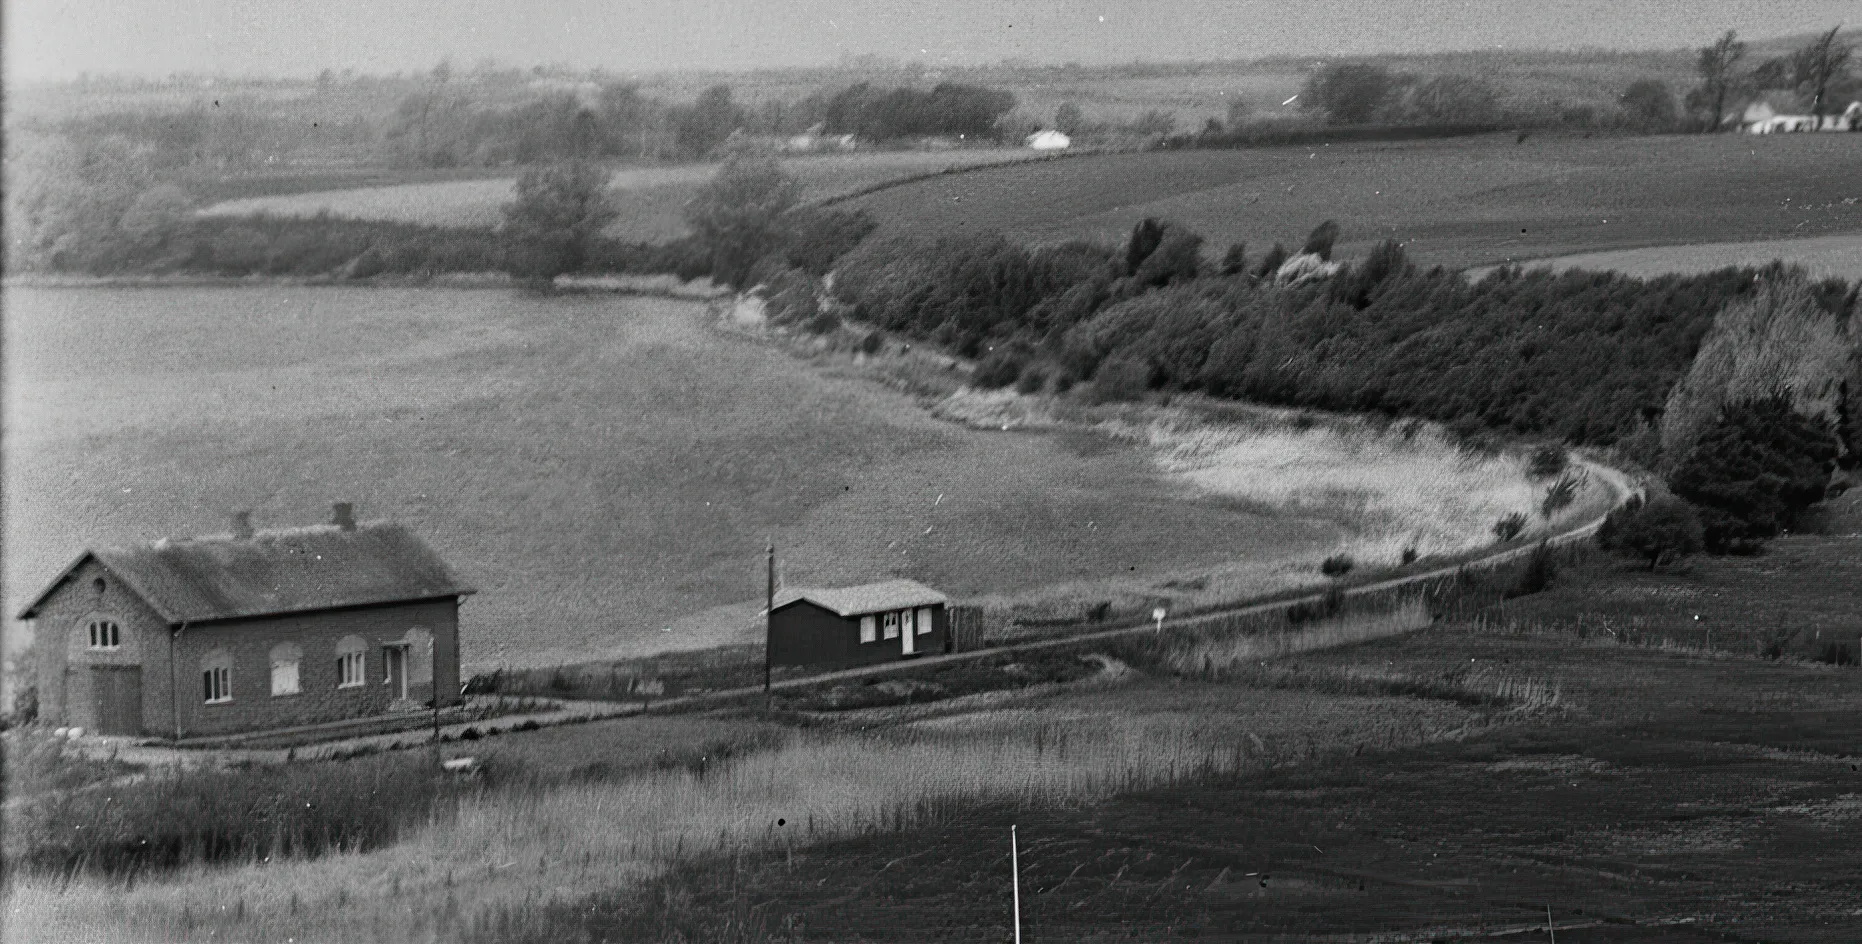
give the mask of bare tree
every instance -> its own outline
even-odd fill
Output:
[[[1802,87],[1812,95],[1811,111],[1821,122],[1830,86],[1838,82],[1845,76],[1853,50],[1848,44],[1837,42],[1840,24],[1795,54],[1796,72]]]
[[[1699,50],[1696,68],[1701,77],[1701,84],[1689,98],[1710,116],[1706,131],[1718,131],[1725,116],[1726,102],[1731,92],[1740,82],[1738,67],[1746,52],[1746,44],[1737,39],[1735,31],[1730,30],[1714,43]]]

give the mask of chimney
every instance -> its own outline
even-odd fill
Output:
[[[347,502],[335,502],[333,506],[333,513],[332,524],[344,531],[355,531],[357,526],[354,514],[354,504]]]
[[[254,530],[251,519],[252,514],[251,510],[242,510],[232,514],[232,536],[239,540],[248,540],[254,537]]]

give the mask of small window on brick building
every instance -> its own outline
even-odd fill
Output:
[[[339,641],[336,652],[338,688],[358,687],[363,685],[366,677],[366,642],[358,636],[348,636]]]
[[[119,624],[112,620],[102,619],[88,622],[89,648],[95,650],[115,650],[121,647],[121,630]]]
[[[202,675],[204,700],[207,705],[232,702],[231,674],[232,662],[231,655],[223,650],[216,650],[205,657],[202,661]]]
[[[278,696],[299,694],[300,689],[300,675],[301,647],[291,643],[280,643],[272,648],[270,654],[271,680],[271,695]]]

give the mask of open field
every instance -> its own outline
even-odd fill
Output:
[[[1080,586],[1145,595],[1182,576],[1237,568],[1257,591],[1315,579],[1316,562],[1367,524],[1364,498],[1285,510],[1211,493],[1160,465],[1154,448],[1088,431],[974,429],[934,418],[910,398],[853,371],[820,370],[767,344],[710,330],[704,307],[691,303],[600,295],[537,297],[504,291],[258,286],[236,288],[8,289],[6,578],[9,614],[84,546],[221,531],[229,511],[252,507],[262,527],[324,521],[330,500],[357,500],[364,515],[397,518],[424,535],[482,591],[464,610],[467,666],[542,665],[746,641],[753,636],[764,538],[775,536],[785,582],[828,585],[896,574],[918,578],[962,597]]]
[[[1403,240],[1413,260],[1453,266],[1495,264],[1576,253],[1683,243],[1767,240],[1855,234],[1862,230],[1862,178],[1852,172],[1862,156],[1862,135],[1825,134],[1756,139],[1737,135],[1587,138],[1534,135],[1517,144],[1513,135],[1422,142],[1092,155],[1055,163],[983,170],[898,186],[849,202],[876,214],[883,232],[923,234],[1002,231],[1037,241],[1082,238],[1116,242],[1145,216],[1168,218],[1204,235],[1217,252],[1233,241],[1245,241],[1257,256],[1276,240],[1296,245],[1314,225],[1331,218],[1342,224],[1341,255],[1353,258],[1384,238]]]
[[[1778,260],[1803,266],[1813,277],[1862,281],[1862,233],[1818,237],[1651,247],[1560,256],[1527,263],[1530,268],[1611,270],[1646,278],[1670,274],[1694,274],[1727,267],[1762,266]]]
[[[493,780],[399,841],[373,850],[144,876],[132,885],[95,877],[15,882],[7,931],[16,939],[133,928],[139,939],[454,940],[996,940],[1004,920],[1002,831],[1016,822],[1023,837],[1023,917],[1041,938],[1123,933],[1141,938],[1396,933],[1429,937],[1529,927],[1550,903],[1563,941],[1715,941],[1723,931],[1770,940],[1847,942],[1862,925],[1862,858],[1839,837],[1857,818],[1850,719],[1862,706],[1862,674],[1853,669],[1658,646],[1560,626],[1418,620],[1413,605],[1384,617],[1362,614],[1292,628],[1270,644],[1191,635],[1094,654],[1103,671],[1040,684],[1002,661],[976,663],[953,701],[909,709],[789,705],[812,711],[633,719],[495,738],[471,749],[489,759]],[[1848,606],[1840,571],[1835,582],[1739,584],[1758,606],[1790,600],[1829,613]],[[1567,576],[1579,599],[1641,578],[1601,557]],[[1792,553],[1826,562],[1855,556],[1851,538],[1795,538]],[[1707,568],[1676,576],[1710,592],[1735,587],[1738,576]]]
[[[375,851],[353,851],[145,877],[132,886],[89,877],[66,883],[25,878],[11,889],[8,933],[26,938],[94,935],[104,927],[148,941],[210,936],[246,940],[450,940],[506,911],[569,902],[647,877],[691,856],[794,844],[945,820],[966,803],[1080,804],[1149,785],[1359,749],[1380,749],[1438,738],[1484,723],[1493,711],[1446,702],[1337,694],[1295,687],[1193,686],[1134,678],[1111,687],[1086,689],[1011,709],[880,730],[798,731],[714,767],[687,760],[644,774],[625,761],[608,770],[583,770],[468,794],[414,835]],[[583,731],[566,735],[592,747]]]
[[[242,198],[218,203],[201,211],[208,215],[244,215],[313,216],[318,214],[446,226],[483,227],[501,222],[500,207],[512,198],[515,176],[500,175]],[[960,168],[1028,160],[1037,155],[1017,147],[934,151],[877,151],[788,158],[784,165],[803,184],[803,199],[815,200],[853,193],[893,180]],[[614,173],[611,183],[620,217],[606,232],[628,240],[667,240],[684,234],[683,208],[698,186],[715,174],[717,163],[625,168]]]
[[[1862,705],[1862,674],[1846,669],[1621,644],[1574,633],[1510,633],[1463,622],[1397,638],[1276,661],[1252,685],[1324,691],[1337,679],[1468,680],[1490,672],[1526,676],[1557,692],[1559,709],[1534,723],[1482,728],[1425,746],[1348,754],[1121,796],[1079,809],[999,804],[905,830],[692,863],[649,885],[540,914],[528,911],[483,940],[542,941],[582,935],[618,940],[706,939],[730,930],[740,940],[994,941],[1008,926],[1007,827],[1020,828],[1024,933],[1034,940],[1418,940],[1506,935],[1505,940],[1543,941],[1547,905],[1565,942],[1853,941],[1862,931],[1862,856],[1845,837],[1859,818],[1855,742],[1846,720]],[[1142,687],[1061,694],[1040,702],[1042,711],[1088,713],[1111,703],[1147,711],[1160,690]],[[1774,603],[1819,594],[1761,588],[1750,595]],[[1854,552],[1853,544],[1817,538],[1823,557]],[[1609,587],[1615,571],[1580,580],[1578,591]],[[1719,574],[1694,577],[1714,589]]]

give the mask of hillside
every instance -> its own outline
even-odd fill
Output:
[[[1145,216],[1171,220],[1205,236],[1212,251],[1241,240],[1257,252],[1276,241],[1295,243],[1318,222],[1333,218],[1342,225],[1341,254],[1353,258],[1384,238],[1402,240],[1413,259],[1452,266],[1491,264],[1573,253],[1656,245],[1809,237],[1862,231],[1862,178],[1851,172],[1862,153],[1862,136],[1834,134],[1751,138],[1740,136],[1575,137],[1503,135],[1442,141],[1094,155],[1056,162],[986,170],[902,185],[843,204],[872,212],[883,232],[914,235],[1000,231],[1035,241],[1086,239],[1114,244]]]

